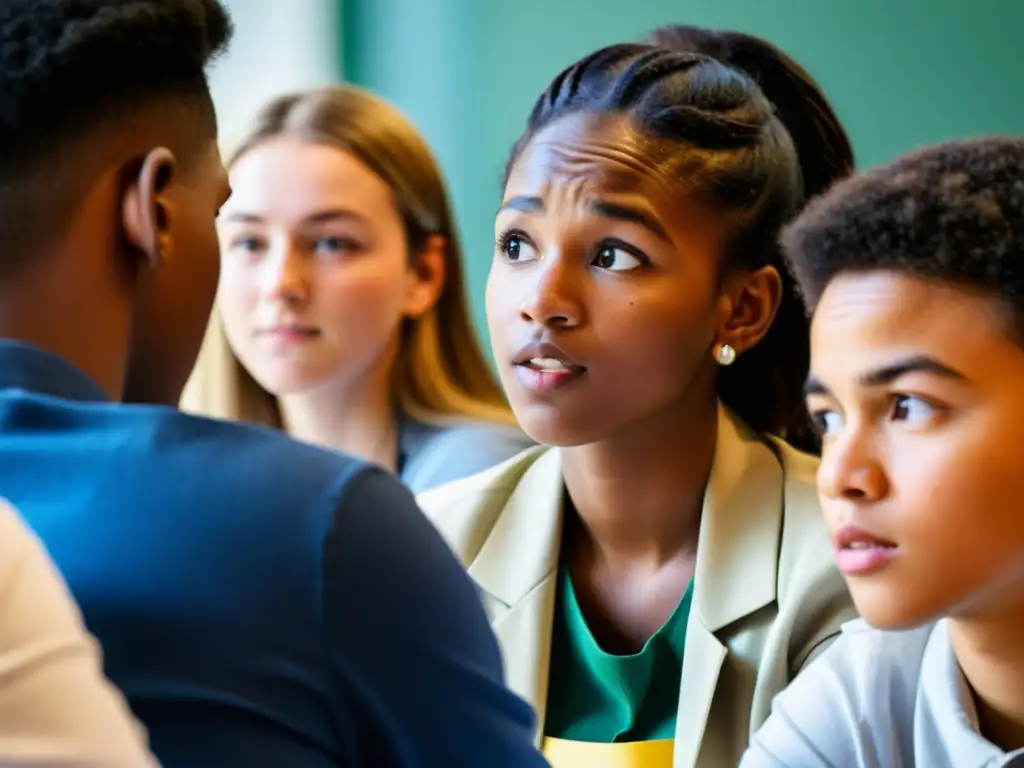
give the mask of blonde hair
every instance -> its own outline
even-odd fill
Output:
[[[413,126],[399,111],[381,99],[353,86],[335,86],[279,97],[264,107],[230,161],[229,165],[262,142],[283,136],[336,147],[358,158],[390,187],[405,229],[410,259],[415,259],[431,236],[440,236],[445,242],[445,281],[436,304],[420,316],[406,319],[390,381],[396,406],[413,418],[439,424],[463,418],[514,424],[514,417],[477,341],[468,312],[461,249],[450,204],[436,158]],[[232,352],[215,309],[196,367],[182,397],[181,408],[216,417],[282,427],[276,398],[257,383]]]

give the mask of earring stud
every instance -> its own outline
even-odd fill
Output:
[[[714,355],[717,362],[723,366],[729,366],[735,361],[737,354],[735,349],[730,344],[722,343],[716,346]]]

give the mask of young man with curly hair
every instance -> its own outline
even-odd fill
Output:
[[[805,211],[784,235],[784,246],[813,314],[811,372],[807,385],[808,405],[824,441],[818,489],[838,560],[864,621],[847,626],[843,635],[779,697],[742,766],[829,766],[959,768],[1024,764],[1024,439],[1024,138],[986,138],[952,142],[918,152],[839,184]]]
[[[217,210],[230,193],[216,145],[216,125],[204,68],[230,37],[230,20],[217,0],[4,0],[0,5],[0,327],[0,492],[12,501],[49,550],[79,603],[88,627],[102,644],[107,672],[148,730],[153,752],[166,767],[313,766],[533,766],[543,762],[531,744],[532,714],[503,684],[500,654],[478,598],[461,567],[397,479],[360,461],[292,442],[279,433],[187,416],[170,407],[135,403],[176,403],[197,355],[218,279]]]

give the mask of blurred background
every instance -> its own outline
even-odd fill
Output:
[[[214,69],[213,82],[225,151],[230,151],[233,139],[265,100],[284,91],[346,79],[390,100],[412,118],[437,153],[448,179],[465,241],[473,309],[483,338],[483,286],[493,251],[493,218],[500,196],[501,173],[506,154],[522,128],[533,100],[558,71],[590,50],[615,42],[635,41],[659,24],[677,22],[744,31],[765,37],[797,58],[821,84],[854,140],[860,168],[880,163],[916,146],[948,138],[998,132],[1024,133],[1024,0],[515,0],[227,0],[237,29],[232,51]]]

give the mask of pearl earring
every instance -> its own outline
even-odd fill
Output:
[[[735,361],[737,354],[735,349],[730,345],[726,343],[717,344],[714,354],[716,361],[723,366],[729,366]]]

